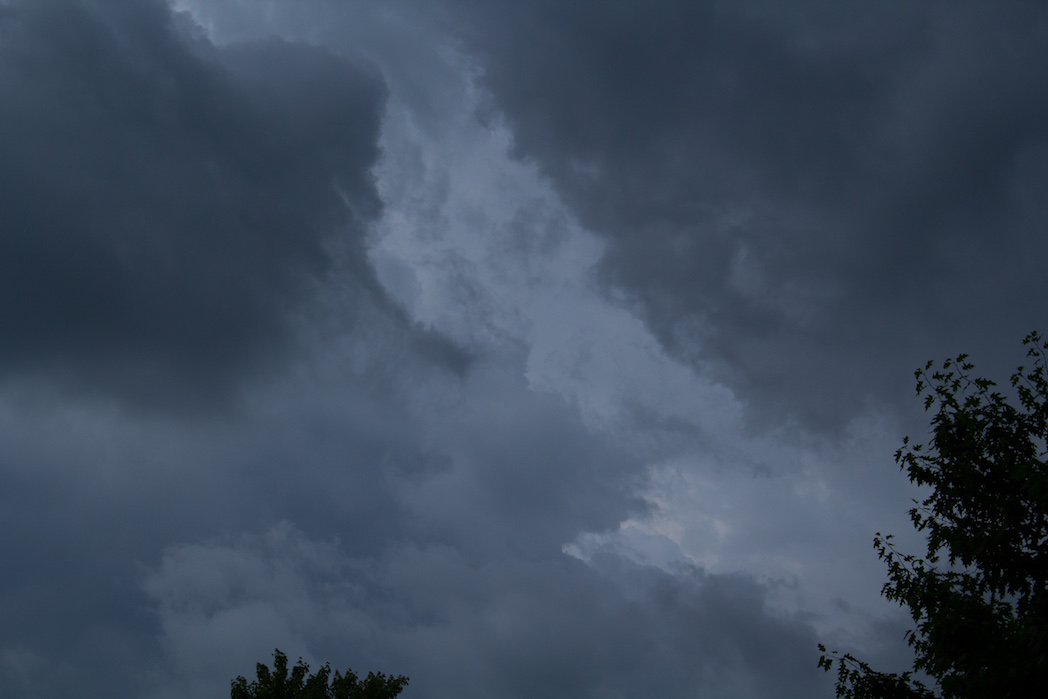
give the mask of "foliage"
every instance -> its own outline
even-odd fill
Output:
[[[928,697],[1034,697],[1048,676],[1048,472],[1045,459],[1048,430],[1048,342],[1033,332],[1023,340],[1033,364],[1029,370],[1021,366],[1010,378],[1018,408],[987,379],[974,377],[966,354],[945,362],[933,373],[932,361],[916,373],[918,395],[925,395],[925,410],[934,410],[929,449],[905,440],[894,458],[915,484],[932,487],[931,494],[909,511],[916,530],[928,533],[925,559],[897,551],[890,536],[877,535],[873,545],[889,570],[883,596],[908,608],[917,627],[906,635],[915,656],[913,671],[900,674],[879,673],[849,654],[823,654],[818,664],[829,672],[837,663],[837,696],[851,699]],[[936,683],[932,690],[914,679],[920,673]]]
[[[366,678],[361,681],[355,673],[347,669],[345,675],[336,670],[332,676],[330,667],[327,663],[314,674],[309,674],[309,666],[301,658],[289,673],[287,656],[277,649],[274,653],[274,666],[272,671],[261,662],[256,665],[257,679],[249,684],[242,675],[231,682],[231,699],[395,699],[409,682],[406,676],[387,676],[382,673],[369,672]]]

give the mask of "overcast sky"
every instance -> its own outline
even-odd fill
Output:
[[[914,494],[891,458],[904,435],[927,436],[912,371],[927,360],[969,352],[981,371],[1003,381],[1024,357],[1020,341],[1030,329],[1048,330],[1048,7],[1038,2],[924,2],[547,0],[0,0],[0,695],[27,699],[228,697],[229,682],[280,648],[293,659],[411,676],[405,699],[830,698],[833,680],[816,667],[820,640],[893,671],[905,666],[907,617],[878,596],[885,572],[870,544],[875,531],[895,532],[917,552],[906,511]]]

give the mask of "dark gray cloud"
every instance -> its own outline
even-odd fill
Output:
[[[561,554],[561,545],[579,531],[612,529],[624,515],[643,511],[632,492],[638,463],[612,440],[586,432],[572,408],[552,395],[529,393],[509,371],[478,366],[464,383],[445,377],[428,362],[408,357],[400,369],[413,385],[370,393],[371,366],[352,376],[327,368],[253,392],[250,410],[204,426],[152,415],[134,417],[101,402],[33,410],[5,403],[0,422],[5,451],[0,461],[0,524],[19,535],[3,541],[4,559],[19,562],[0,582],[0,690],[25,696],[105,696],[117,685],[130,697],[223,696],[234,674],[248,672],[275,647],[316,660],[411,674],[413,696],[622,696],[691,696],[702,690],[718,696],[810,696],[826,689],[826,678],[814,668],[815,635],[803,619],[768,608],[768,586],[749,575],[708,575],[693,567],[672,573],[599,553],[588,564]],[[391,339],[402,347],[405,331],[390,321]]]
[[[1011,368],[1013,343],[1046,320],[1041,300],[1047,295],[1044,198],[1048,141],[1048,11],[1036,3],[879,3],[874,7],[828,3],[712,3],[571,2],[461,3],[452,22],[478,60],[483,79],[513,128],[517,154],[537,161],[586,224],[611,243],[603,267],[607,280],[628,290],[664,343],[680,355],[711,363],[765,416],[792,413],[811,425],[838,425],[865,403],[905,394],[912,369],[929,358],[969,351],[999,371]]]
[[[467,568],[520,564],[536,575],[565,558],[559,547],[581,528],[609,528],[626,512],[643,508],[629,487],[636,462],[603,439],[588,435],[569,406],[551,396],[532,393],[500,369],[476,370],[464,384],[412,350],[411,331],[387,315],[384,324],[371,322],[365,356],[348,359],[356,368],[339,367],[339,358],[351,356],[356,340],[298,361],[293,376],[251,389],[244,410],[220,418],[186,420],[135,412],[101,400],[58,403],[28,399],[0,401],[0,523],[8,533],[0,542],[5,560],[16,562],[0,583],[0,692],[19,696],[31,689],[41,696],[106,696],[107,687],[120,686],[132,697],[163,690],[174,696],[197,696],[177,683],[183,680],[225,687],[245,661],[263,660],[273,647],[301,646],[330,659],[358,655],[345,639],[354,629],[324,625],[281,594],[263,600],[285,624],[267,625],[265,612],[237,611],[240,602],[218,600],[198,636],[172,638],[163,625],[163,612],[140,589],[170,542],[206,542],[219,532],[266,531],[275,522],[287,519],[315,538],[339,537],[338,555],[364,561],[386,558],[402,545],[450,551]],[[416,626],[446,605],[440,595],[424,592],[433,586],[432,573],[407,561],[384,573],[400,595],[429,595],[429,609],[400,608],[401,624]],[[348,587],[364,584],[338,568],[332,581],[309,570],[296,572],[296,585]],[[194,569],[166,582],[174,594],[193,594],[210,579],[207,570]],[[377,581],[361,612],[384,624],[381,586]],[[437,647],[458,647],[454,634],[436,636],[410,656],[413,664]],[[238,564],[237,553],[218,548],[210,565],[219,571]],[[188,679],[179,675],[184,654],[207,659]],[[211,627],[232,613],[246,618],[224,636]],[[357,663],[376,658],[389,669],[406,661],[403,655],[364,655]],[[487,599],[498,598],[500,578],[483,582]],[[393,363],[397,376],[375,381]]]
[[[373,286],[363,247],[363,226],[380,211],[371,176],[385,91],[378,74],[316,48],[274,40],[214,48],[186,16],[174,14],[161,1],[87,3],[82,1],[7,2],[0,20],[0,90],[0,209],[4,234],[0,238],[0,314],[4,321],[0,352],[3,379],[41,373],[69,385],[154,402],[220,394],[239,378],[277,358],[289,340],[286,312],[308,296],[334,263],[331,246],[336,240],[340,264],[353,268],[360,287]]]
[[[805,697],[828,693],[828,677],[809,670],[815,664],[814,635],[799,621],[768,612],[764,588],[745,576],[710,576],[692,568],[673,574],[606,555],[588,565],[573,559],[527,561],[496,555],[473,565],[451,546],[392,546],[375,558],[348,558],[334,544],[307,539],[285,524],[261,536],[171,547],[145,587],[158,600],[168,648],[186,673],[187,686],[206,684],[191,675],[206,664],[208,653],[250,668],[252,659],[270,652],[261,636],[280,636],[295,646],[283,650],[309,657],[352,657],[354,663],[411,674],[411,696],[602,697],[776,696]]]
[[[0,696],[133,696],[162,699],[226,695],[229,680],[278,648],[309,660],[412,675],[408,696],[830,697],[830,678],[815,667],[818,638],[892,666],[907,656],[899,620],[875,606],[878,564],[866,544],[876,528],[903,526],[911,493],[893,480],[894,417],[872,414],[823,440],[804,431],[759,431],[741,419],[749,408],[786,422],[790,411],[825,429],[847,419],[866,394],[885,398],[929,352],[1013,346],[1043,285],[1037,227],[1044,219],[1038,9],[1019,5],[980,18],[978,7],[895,3],[860,10],[827,3],[469,3],[181,0],[200,24],[152,0],[0,2],[0,118],[0,323],[0,558],[9,563],[0,579]],[[678,354],[716,367],[730,388],[666,355],[633,310]],[[236,387],[238,410],[209,410]],[[141,411],[146,401],[183,410]]]

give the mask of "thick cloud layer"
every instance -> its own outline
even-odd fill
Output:
[[[5,380],[32,372],[70,385],[147,401],[193,398],[221,392],[243,375],[271,361],[287,344],[286,315],[333,264],[330,246],[337,241],[342,263],[356,267],[362,287],[372,284],[364,257],[362,225],[379,212],[371,175],[385,90],[379,76],[319,49],[272,40],[217,50],[185,16],[175,15],[161,2],[86,3],[53,1],[6,3],[1,19],[0,77],[4,97],[0,110],[0,197],[4,234],[0,241],[0,312],[5,320],[0,359]]]
[[[1012,367],[995,347],[1044,324],[1046,211],[1041,194],[1048,182],[1044,156],[1048,147],[1048,10],[1031,3],[882,3],[862,8],[834,3],[662,3],[657,11],[635,2],[462,3],[452,21],[478,55],[483,78],[512,126],[518,155],[536,160],[589,227],[610,242],[603,268],[610,283],[627,288],[663,342],[680,354],[714,366],[767,416],[787,411],[813,425],[841,424],[869,399],[882,401],[906,389],[909,372],[925,360],[967,350],[1002,371]]]
[[[778,696],[806,697],[827,689],[825,679],[806,670],[814,662],[812,634],[793,620],[771,618],[765,608],[764,590],[747,577],[707,576],[692,568],[675,575],[610,557],[589,565],[567,558],[544,565],[496,558],[472,565],[453,548],[438,546],[392,548],[376,559],[349,559],[330,543],[312,542],[284,524],[261,537],[172,548],[165,555],[162,567],[147,579],[146,589],[161,602],[163,627],[189,682],[217,658],[233,657],[244,667],[268,651],[263,642],[249,639],[281,636],[296,646],[285,650],[314,657],[319,653],[349,654],[375,667],[392,662],[412,677],[411,696],[515,696],[588,697],[695,696],[697,690],[718,697]]]
[[[476,589],[494,605],[517,566],[539,579],[565,564],[560,546],[580,529],[614,527],[620,513],[641,508],[623,481],[631,460],[583,430],[573,412],[552,396],[532,394],[497,370],[478,371],[465,386],[436,372],[429,361],[401,352],[410,335],[394,325],[382,350],[355,371],[315,356],[323,370],[301,367],[296,378],[253,391],[244,413],[207,425],[132,414],[98,402],[66,407],[7,404],[0,419],[3,444],[0,512],[5,530],[4,559],[17,561],[0,582],[0,653],[31,660],[0,671],[0,686],[6,694],[105,696],[106,686],[124,686],[128,695],[196,696],[199,683],[213,696],[238,672],[247,673],[274,648],[385,666],[415,667],[438,647],[461,653],[454,628],[402,653],[382,652],[346,640],[363,632],[340,617],[330,618],[260,580],[224,578],[239,567],[241,554],[218,546],[205,565],[160,561],[164,549],[206,550],[219,532],[263,533],[285,519],[322,540],[340,539],[320,572],[300,565],[298,547],[272,554],[294,569],[290,582],[277,573],[272,586],[306,586],[324,597],[367,584],[371,591],[356,613],[377,629],[418,631],[433,614],[443,614],[456,628]],[[455,593],[457,602],[434,590],[436,571],[399,559],[375,581],[339,562],[397,559],[405,546],[452,555],[464,579],[483,569],[490,578]],[[387,381],[373,392],[374,375],[398,354],[401,387]],[[382,601],[396,590],[399,596],[425,595],[429,606],[420,609],[399,598]],[[521,581],[520,595],[541,606],[544,593]],[[241,591],[270,595],[242,609]],[[443,696],[445,690],[432,685],[419,696]],[[369,328],[377,345],[381,325]]]
[[[832,680],[815,666],[819,639],[891,671],[905,665],[905,617],[878,598],[884,571],[868,545],[874,531],[894,531],[905,549],[911,496],[890,458],[909,422],[910,371],[927,357],[969,350],[990,370],[1020,362],[1017,339],[1040,320],[1044,167],[1043,13],[1036,5],[883,3],[871,8],[825,3],[720,3],[235,0],[152,0],[0,2],[0,184],[0,446],[0,613],[0,696],[218,698],[276,647],[314,662],[411,675],[409,697],[830,697]]]

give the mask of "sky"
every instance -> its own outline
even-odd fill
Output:
[[[1048,7],[1038,2],[501,0],[2,0],[0,13],[0,695],[44,699],[73,696],[181,699],[228,696],[229,682],[279,650],[311,664],[410,675],[404,699],[832,697],[832,678],[817,667],[820,641],[892,672],[907,668],[906,614],[878,596],[886,574],[870,543],[876,532],[895,532],[902,547],[923,551],[906,515],[916,492],[892,460],[905,434],[926,441],[928,418],[914,394],[913,371],[927,361],[969,352],[979,371],[1002,382],[1023,359],[1022,336],[1048,326]]]

